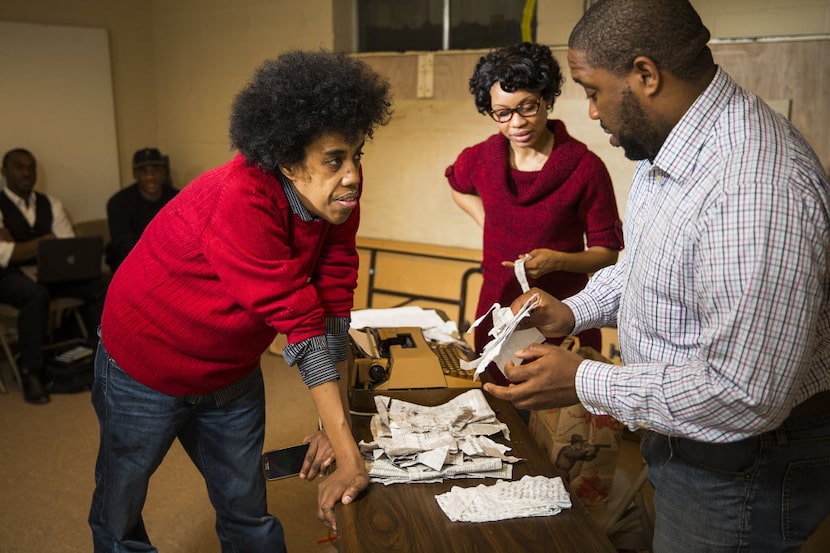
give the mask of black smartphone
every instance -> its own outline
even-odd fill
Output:
[[[309,443],[274,450],[263,453],[262,458],[262,469],[267,480],[275,480],[294,476],[298,475],[302,467],[304,460],[309,448]]]

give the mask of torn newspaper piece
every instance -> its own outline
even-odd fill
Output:
[[[531,258],[530,254],[525,254],[514,262],[514,273],[521,287],[523,293],[529,291],[530,287],[529,286],[525,269],[525,262]]]
[[[515,482],[501,481],[489,486],[484,484],[470,488],[453,487],[449,492],[437,495],[436,500],[444,512],[453,522],[486,522],[525,517],[549,516],[558,514],[561,510],[572,506],[570,497],[560,477],[531,476],[527,475]]]
[[[373,439],[371,443],[360,442],[371,481],[387,484],[406,482],[432,482],[450,478],[512,478],[512,464],[521,460],[506,453],[511,449],[486,437],[500,433],[509,440],[509,431],[506,425],[498,420],[480,389],[472,389],[439,406],[428,407],[380,395],[374,397],[378,412],[370,423]]]
[[[369,309],[355,310],[351,312],[350,331],[349,333],[353,340],[364,352],[369,353],[364,344],[368,339],[366,333],[360,331],[367,328],[398,327],[420,327],[426,340],[442,344],[455,344],[464,349],[470,349],[461,338],[456,322],[451,320],[444,320],[435,309],[426,309],[416,306],[405,306],[395,308]]]
[[[535,328],[516,330],[520,321],[529,315],[531,311],[538,303],[539,295],[533,294],[514,316],[510,307],[501,307],[498,303],[494,304],[488,312],[474,322],[470,329],[475,327],[488,315],[492,314],[493,326],[489,334],[494,337],[483,347],[482,356],[472,361],[461,361],[462,369],[468,370],[475,369],[474,380],[478,378],[490,363],[494,362],[503,373],[507,362],[512,360],[517,365],[521,361],[514,355],[515,351],[522,349],[533,343],[541,343],[545,341],[545,337]]]

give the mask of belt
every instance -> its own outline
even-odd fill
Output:
[[[830,413],[830,390],[826,390],[812,396],[796,406],[792,409],[787,419],[798,418],[826,413]]]

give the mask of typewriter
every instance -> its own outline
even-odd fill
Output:
[[[354,399],[355,393],[360,395],[424,389],[445,388],[459,389],[459,393],[471,388],[480,387],[481,383],[473,380],[474,370],[466,370],[461,367],[461,360],[471,360],[475,355],[463,342],[439,343],[426,340],[420,327],[385,327],[377,328],[351,329],[352,357],[350,376],[350,392]]]

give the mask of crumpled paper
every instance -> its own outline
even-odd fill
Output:
[[[529,316],[531,311],[538,305],[539,297],[534,293],[514,316],[510,307],[503,307],[496,303],[483,315],[476,320],[471,326],[469,332],[476,327],[488,316],[492,314],[493,326],[488,335],[493,337],[484,347],[481,357],[469,362],[462,360],[461,367],[466,370],[475,369],[474,380],[480,376],[491,362],[495,363],[502,373],[509,360],[518,365],[522,362],[513,353],[519,349],[523,349],[531,344],[545,342],[545,337],[535,328],[517,330],[520,321]]]
[[[438,504],[450,520],[457,522],[485,522],[528,517],[550,516],[558,514],[563,509],[572,507],[570,496],[565,487],[561,477],[531,476],[527,475],[517,481],[500,481],[493,485],[481,485],[469,488],[453,487],[449,492],[435,496]]]

